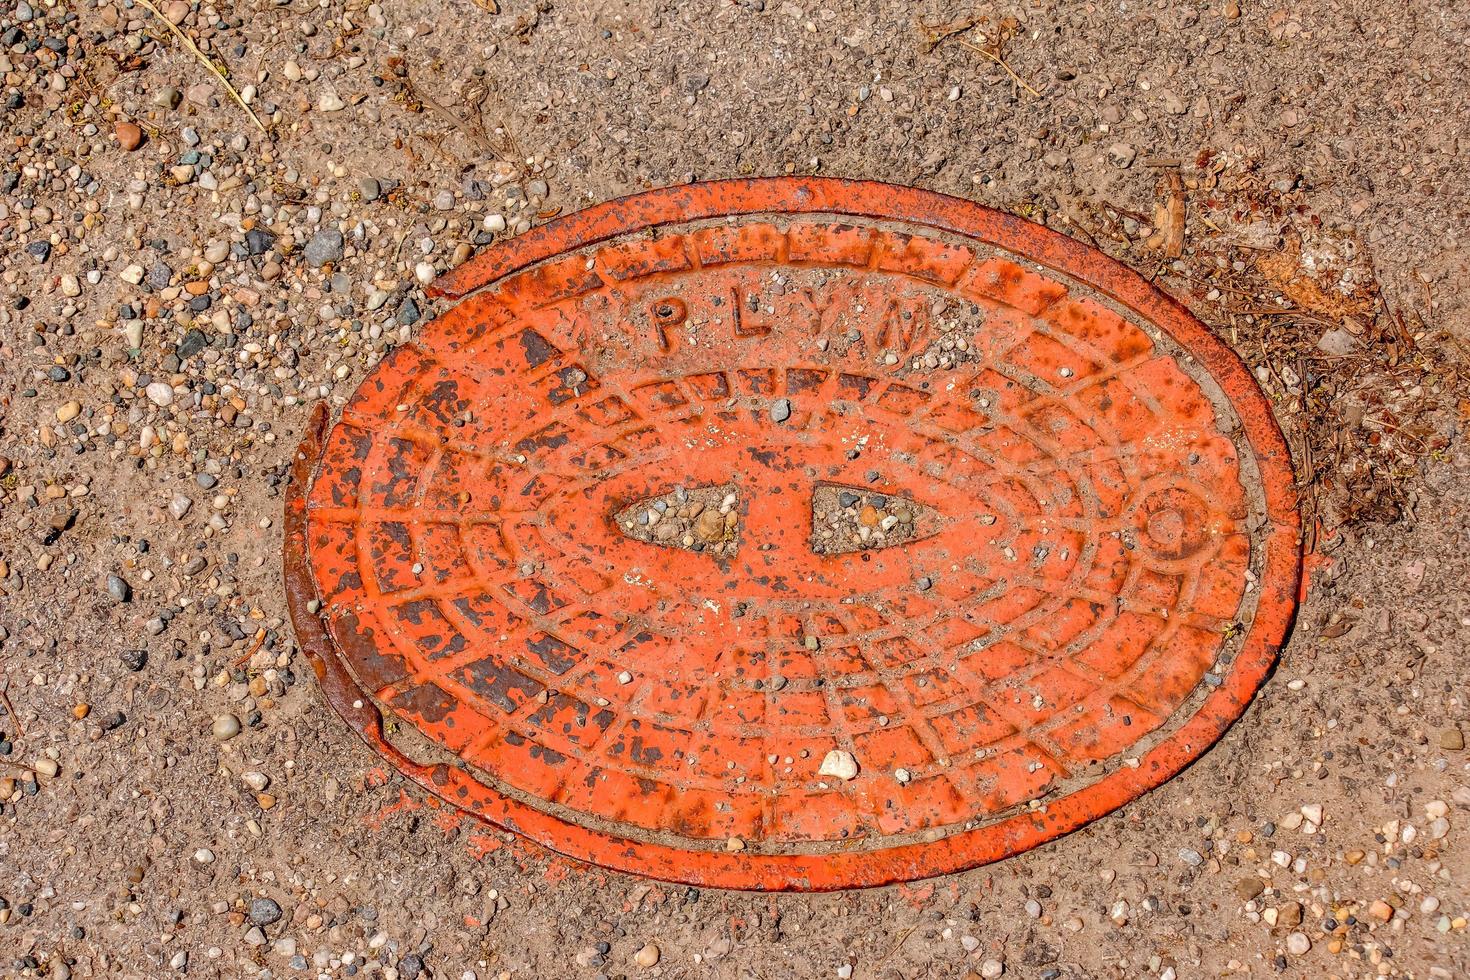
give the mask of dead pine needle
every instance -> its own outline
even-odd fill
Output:
[[[236,101],[262,133],[269,136],[268,130],[256,114],[244,100],[219,67],[206,55],[198,47],[191,38],[169,20],[154,4],[151,0],[137,0],[173,33],[197,60],[202,65],[215,76],[231,96]]]
[[[267,635],[267,631],[263,629],[259,629],[252,645],[246,650],[244,654],[235,661],[233,665],[237,668],[243,667],[254,655],[262,646]]]
[[[8,678],[3,685],[0,685],[0,704],[3,704],[9,717],[13,720],[16,730],[15,735],[19,737],[24,735],[24,728],[12,704],[8,695],[9,682]]]
[[[1010,67],[1006,61],[997,54],[964,38],[957,39],[961,45],[971,50],[978,52],[1000,66],[1010,76],[1014,83],[1036,97],[1040,97],[1040,92],[1026,82]]]

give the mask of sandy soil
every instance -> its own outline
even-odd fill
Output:
[[[1463,368],[1470,331],[1464,90],[1470,9],[1450,2],[1019,4],[700,2],[477,1],[223,4],[8,1],[0,12],[0,931],[0,975],[24,977],[965,977],[1470,976],[1466,662],[1470,625],[1470,477]],[[1003,863],[911,886],[815,896],[763,896],[662,885],[577,866],[441,808],[391,775],[324,705],[286,624],[279,565],[281,479],[312,402],[341,403],[377,359],[436,310],[421,284],[483,246],[594,200],[697,178],[782,172],[877,178],[956,194],[1038,220],[1104,249],[1178,294],[1248,361],[1273,399],[1294,450],[1313,527],[1313,586],[1280,666],[1244,719],[1198,763],[1160,790],[1080,832]],[[268,137],[200,61],[224,66]],[[196,58],[164,22],[199,44]]]

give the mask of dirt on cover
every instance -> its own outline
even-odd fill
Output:
[[[950,4],[801,0],[424,0],[418,1],[5,0],[0,9],[0,977],[782,977],[929,978],[1462,977],[1470,975],[1470,706],[1470,464],[1466,370],[1470,328],[1470,120],[1465,111],[1470,7],[1445,0]],[[1309,525],[1311,587],[1279,667],[1240,722],[1192,768],[1119,812],[1020,857],[916,885],[817,895],[758,895],[667,885],[580,866],[446,809],[392,774],[325,705],[289,627],[281,585],[281,491],[292,452],[314,404],[341,405],[375,363],[442,307],[422,287],[478,250],[597,200],[694,179],[777,173],[874,178],[959,195],[1051,226],[1116,257],[1182,299],[1247,362],[1272,400],[1293,449]]]

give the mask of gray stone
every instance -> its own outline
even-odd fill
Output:
[[[335,228],[327,228],[319,231],[309,240],[304,250],[304,257],[309,267],[318,268],[330,262],[340,261],[343,256],[344,240],[342,233]]]
[[[1337,356],[1345,356],[1356,352],[1360,347],[1359,339],[1344,329],[1339,327],[1327,330],[1320,337],[1317,343],[1317,348],[1328,355]]]
[[[177,357],[181,360],[186,360],[205,348],[208,343],[208,338],[201,330],[191,328],[176,348]]]
[[[246,232],[246,244],[248,253],[253,256],[260,255],[271,249],[275,243],[275,235],[258,228],[253,228]]]
[[[1136,158],[1137,150],[1133,145],[1119,142],[1113,144],[1109,147],[1108,154],[1115,164],[1123,168],[1129,168]]]
[[[132,595],[131,585],[118,575],[109,575],[106,580],[106,591],[117,603],[126,603],[131,601]]]
[[[258,926],[266,926],[274,923],[281,919],[283,914],[281,907],[273,899],[262,897],[252,898],[249,904],[249,917],[251,922]]]

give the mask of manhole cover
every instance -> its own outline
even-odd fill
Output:
[[[1035,225],[958,200],[911,189],[817,178],[722,182],[646,193],[565,217],[490,251],[440,282],[447,295],[468,297],[376,367],[333,424],[303,441],[288,507],[287,571],[295,623],[334,707],[399,768],[447,801],[563,853],[625,871],[704,885],[774,889],[874,885],[963,869],[1028,848],[1102,815],[1164,781],[1202,753],[1241,712],[1272,663],[1292,617],[1299,575],[1298,528],[1288,455],[1265,399],[1241,363],[1179,305],[1101,254]]]

